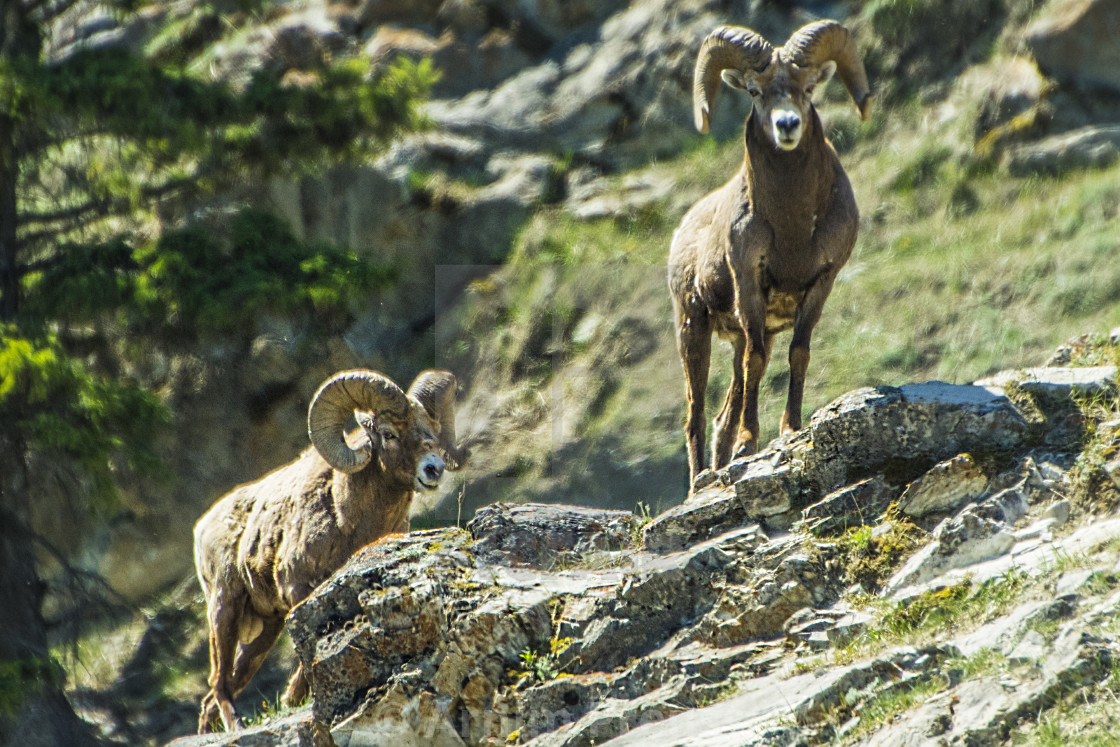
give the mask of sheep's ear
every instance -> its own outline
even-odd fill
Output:
[[[754,81],[752,76],[747,76],[743,71],[732,68],[726,68],[719,74],[724,83],[734,90],[746,91],[750,91],[752,87],[757,89],[757,85]]]
[[[372,413],[361,411],[356,411],[354,415],[357,423],[362,429],[369,433],[373,433],[375,430],[375,419]]]
[[[816,87],[822,87],[831,80],[837,69],[837,62],[829,60],[822,64],[817,73],[815,84]]]

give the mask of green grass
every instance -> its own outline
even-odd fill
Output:
[[[1114,663],[1109,677],[1097,686],[1086,688],[1065,697],[1048,710],[1039,713],[1034,721],[1024,725],[1010,735],[1009,744],[1036,747],[1065,747],[1072,744],[1081,747],[1120,747],[1120,736],[1114,727],[1120,716],[1120,664]]]
[[[859,583],[865,590],[876,590],[900,566],[903,559],[919,547],[925,533],[908,519],[892,508],[888,513],[888,519],[878,526],[886,529],[877,533],[876,528],[868,525],[847,529],[836,541],[845,580],[850,583]]]
[[[861,707],[858,725],[846,737],[852,740],[870,732],[888,723],[897,716],[910,710],[924,702],[934,695],[947,689],[949,685],[948,679],[936,675],[910,686],[894,687],[865,701]]]

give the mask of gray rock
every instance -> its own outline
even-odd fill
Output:
[[[627,5],[623,0],[602,0],[594,2],[590,0],[539,0],[529,3],[518,0],[495,0],[494,5],[510,18],[520,18],[521,22],[551,41],[556,41],[582,27],[592,24],[600,23]]]
[[[860,389],[845,395],[815,413],[799,444],[790,444],[796,460],[800,458],[813,481],[822,486],[831,487],[846,484],[850,477],[902,462],[929,467],[940,461],[974,449],[1009,450],[1022,446],[1026,436],[1026,422],[1002,394],[979,387],[930,382],[925,384]]]
[[[674,149],[689,132],[691,69],[700,40],[722,20],[701,3],[658,2],[632,4],[604,21],[594,42],[576,43],[505,80],[491,90],[479,90],[457,98],[432,101],[424,109],[442,128],[505,148],[565,151],[598,157],[620,158],[630,151],[648,153]],[[727,95],[715,111],[714,131],[726,134],[739,128],[749,108],[748,98]],[[614,6],[596,4],[596,15]],[[519,2],[519,10],[530,6]]]
[[[1013,176],[1026,176],[1038,174],[1057,175],[1071,170],[1106,167],[1115,162],[1120,152],[1120,126],[1104,126],[1090,125],[1069,132],[1045,138],[1041,141],[1013,146],[1004,155],[1002,164]]]
[[[628,214],[645,207],[657,204],[671,195],[677,188],[675,180],[664,176],[658,177],[644,175],[624,177],[619,185],[604,179],[597,179],[571,190],[565,202],[565,209],[577,218],[583,220]]]
[[[677,550],[756,521],[762,517],[784,512],[790,508],[789,496],[791,471],[786,465],[774,466],[771,459],[774,454],[764,454],[751,461],[742,471],[742,478],[731,488],[717,484],[695,494],[684,503],[658,516],[644,528],[643,544],[653,552],[667,552]]]
[[[1097,638],[1074,626],[1060,634],[1041,663],[1038,674],[1020,678],[1010,675],[981,677],[964,682],[951,691],[954,704],[950,724],[939,737],[946,744],[1003,744],[1010,729],[1025,720],[1033,720],[1072,689],[1097,681],[1108,672],[1114,653]],[[879,733],[883,738],[873,743],[881,745],[913,744],[902,741],[906,735],[928,728],[928,707],[922,707],[902,715]]]
[[[927,384],[855,390],[816,412],[808,427],[758,454],[733,462],[720,472],[717,482],[652,521],[644,531],[645,546],[654,552],[669,552],[764,518],[789,517],[832,491],[884,469],[920,474],[938,462],[971,449],[1010,450],[1024,445],[1028,425],[1003,394],[983,388],[931,382]]]
[[[658,723],[645,725],[617,735],[605,744],[614,747],[641,746],[655,744],[670,744],[682,747],[737,747],[765,744],[763,735],[775,726],[775,721],[844,678],[848,670],[832,670],[819,673],[805,674],[787,678],[776,675],[745,681],[734,697],[706,708],[691,710]]]
[[[933,531],[930,543],[916,553],[884,586],[890,594],[900,589],[925,582],[951,569],[963,568],[1006,553],[1015,545],[1015,539],[1002,517],[992,516],[975,504],[970,504],[955,516],[940,523]]]
[[[238,732],[209,734],[185,737],[173,740],[170,744],[176,747],[322,747],[330,743],[325,729],[313,719],[311,706],[305,706],[279,718],[269,719],[266,723],[246,728]]]
[[[875,476],[833,492],[825,496],[822,500],[802,510],[801,517],[806,529],[815,535],[834,534],[851,527],[874,524],[897,495],[897,490],[886,483],[881,476]]]
[[[1073,337],[1061,344],[1044,364],[1045,367],[1067,367],[1076,359],[1080,359],[1091,353],[1095,345],[1092,336],[1087,334]]]
[[[498,503],[480,509],[466,527],[475,541],[469,549],[480,559],[487,562],[508,565],[532,565],[536,567],[547,567],[560,559],[597,552],[617,551],[629,546],[638,520],[629,512],[547,504],[504,504]]]
[[[483,202],[498,202],[507,201],[529,206],[537,203],[546,196],[550,187],[552,175],[551,161],[546,157],[538,155],[523,155],[521,156],[496,156],[487,163],[487,171],[495,177],[495,181],[478,192],[478,199]]]
[[[1013,386],[1025,393],[1037,398],[1044,404],[1073,404],[1073,396],[1088,397],[1108,394],[1116,391],[1116,380],[1117,370],[1115,366],[1096,366],[1092,367],[1047,367],[1007,370],[974,383],[979,387],[988,387],[1001,391]]]
[[[1014,666],[1024,664],[1032,665],[1036,664],[1044,658],[1048,651],[1048,647],[1045,639],[1038,631],[1031,630],[1026,632],[1019,643],[1007,656],[1009,663]]]
[[[1055,583],[1054,593],[1056,597],[1060,597],[1078,592],[1091,578],[1095,575],[1096,571],[1089,569],[1078,569],[1065,572],[1058,579]]]
[[[875,619],[870,614],[852,609],[837,620],[833,626],[826,631],[829,639],[834,647],[842,647],[856,640],[865,634]]]
[[[954,510],[981,497],[988,487],[988,479],[970,454],[961,454],[937,465],[916,480],[909,484],[899,499],[899,510],[910,516],[919,517],[938,511]]]
[[[1059,526],[1066,524],[1069,521],[1071,508],[1069,500],[1064,499],[1056,501],[1043,511],[1040,518],[1052,520]]]

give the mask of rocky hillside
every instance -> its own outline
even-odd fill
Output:
[[[185,738],[176,745],[575,745],[1054,744],[1106,744],[1117,715],[1120,589],[1119,412],[1116,383],[1119,338],[1110,340],[1074,339],[1044,368],[1008,371],[974,385],[927,384],[856,389],[818,411],[806,429],[726,468],[686,502],[656,517],[562,505],[495,504],[479,511],[465,529],[428,530],[382,541],[362,551],[291,614],[288,622],[300,661],[313,673],[312,704],[291,714],[274,714],[245,734]]]
[[[1093,367],[1116,364],[1112,345],[1074,345],[1054,369],[993,379],[1005,398],[970,382],[1041,363],[1064,338],[1120,324],[1120,214],[1116,0],[838,1],[691,0],[523,2],[512,0],[297,0],[250,13],[219,2],[154,3],[127,27],[96,2],[53,32],[56,55],[76,44],[125,44],[230,82],[259,68],[294,86],[319,59],[354,56],[378,67],[398,54],[431,58],[444,74],[427,109],[433,128],[397,144],[376,163],[255,185],[222,200],[271,205],[305,238],[334,240],[397,266],[397,285],[357,299],[337,334],[323,335],[306,319],[265,317],[241,336],[154,358],[136,374],[166,399],[176,419],[163,442],[170,482],[128,487],[124,509],[93,536],[78,536],[62,495],[43,496],[40,528],[144,612],[77,643],[70,690],[83,713],[126,744],[155,744],[192,731],[205,677],[205,639],[191,563],[189,527],[218,495],[290,459],[305,446],[305,403],[326,374],[346,367],[371,366],[406,382],[424,366],[449,366],[462,381],[457,432],[472,437],[475,459],[446,492],[416,507],[413,528],[471,525],[469,533],[437,528],[369,550],[293,620],[298,655],[325,674],[311,710],[277,718],[269,707],[296,652],[283,646],[242,699],[241,710],[271,721],[249,739],[362,743],[366,729],[387,744],[498,740],[597,744],[652,721],[708,745],[707,728],[751,728],[775,742],[875,739],[875,725],[928,698],[945,737],[1003,740],[1014,730],[1027,741],[1105,718],[1064,698],[1106,704],[1112,692],[1108,639],[1081,643],[1094,609],[1109,611],[1113,546],[1101,537],[1118,496],[1108,471],[1112,430],[1086,431],[1115,418],[1114,377]],[[748,24],[774,40],[823,15],[843,19],[857,34],[876,93],[876,117],[862,126],[838,85],[819,94],[819,108],[858,193],[862,237],[816,333],[805,404],[818,412],[807,431],[729,469],[686,504],[681,377],[663,271],[670,233],[688,206],[735,170],[746,101],[723,95],[711,139],[691,132],[690,76],[697,41],[718,23]],[[787,375],[777,354],[763,388],[763,435],[774,435]],[[972,696],[966,683],[1005,698],[953,720]],[[723,350],[713,362],[712,403],[729,377]],[[1026,639],[1038,644],[1035,666],[1013,652]],[[1026,609],[1070,594],[1063,612]]]
[[[1117,155],[1115,70],[1096,34],[1109,27],[1111,2],[1037,4],[1009,0],[965,6],[946,2],[810,2],[795,6],[763,2],[522,3],[513,1],[282,3],[258,14],[186,0],[153,5],[126,27],[97,3],[60,22],[52,37],[56,56],[79,44],[127,44],[159,58],[181,60],[186,70],[231,80],[261,68],[294,85],[319,60],[353,55],[375,67],[400,54],[430,57],[443,73],[427,109],[433,128],[394,146],[379,162],[245,188],[222,199],[271,205],[289,219],[300,236],[345,244],[400,268],[394,287],[350,301],[354,314],[329,336],[305,319],[266,317],[237,337],[154,357],[134,374],[162,395],[176,418],[163,443],[170,483],[127,487],[124,510],[94,536],[76,537],[72,525],[52,520],[66,496],[43,496],[40,527],[61,546],[81,547],[81,559],[132,601],[171,586],[190,571],[188,526],[223,492],[290,459],[303,447],[305,402],[328,373],[366,365],[406,381],[426,365],[450,366],[464,384],[459,431],[473,436],[477,457],[457,484],[415,510],[422,526],[444,525],[494,500],[562,501],[632,510],[638,502],[665,508],[680,500],[684,490],[681,382],[662,267],[671,230],[690,203],[727,178],[741,154],[737,141],[747,101],[722,96],[711,139],[697,137],[690,128],[690,76],[697,40],[718,23],[747,23],[775,40],[816,16],[841,17],[857,31],[877,94],[877,115],[862,126],[837,85],[821,97],[820,110],[853,178],[864,217],[857,254],[839,280],[815,343],[806,404],[815,409],[855,386],[937,378],[963,383],[1010,365],[1031,365],[1071,333],[1115,325],[1120,281],[1099,267],[1115,246],[1118,195],[1107,171]],[[776,363],[765,384],[763,423],[772,435],[786,373]],[[713,367],[712,399],[728,375],[722,358]],[[883,309],[901,318],[885,329]]]

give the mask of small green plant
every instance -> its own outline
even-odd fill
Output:
[[[910,600],[900,602],[883,616],[879,626],[895,638],[902,638],[924,629],[941,628],[950,625],[962,612],[963,604],[968,597],[973,585],[971,581],[964,581],[958,584],[926,592]]]
[[[960,583],[925,592],[911,599],[899,602],[884,613],[868,637],[898,641],[905,640],[917,635],[927,635],[973,623],[1004,612],[1023,595],[1028,576],[1022,570],[1012,569],[998,577],[976,584],[967,579]]]
[[[560,657],[570,646],[573,640],[569,637],[562,637],[554,636],[550,639],[548,651],[542,653],[528,648],[519,653],[519,657],[523,665],[520,670],[511,670],[510,674],[512,679],[519,681],[528,678],[533,682],[545,682],[567,675],[563,671],[565,665],[561,663]]]
[[[268,724],[277,719],[283,717],[302,704],[291,707],[286,706],[282,704],[280,694],[277,694],[271,701],[263,698],[253,714],[243,719],[243,726],[250,727],[264,725]]]
[[[918,547],[920,540],[925,533],[893,507],[888,509],[886,521],[877,528],[866,526],[852,527],[839,537],[837,544],[845,577],[849,582],[861,584],[865,589],[874,590],[897,568],[901,561]]]
[[[698,708],[704,708],[726,700],[735,696],[739,690],[739,686],[732,682],[721,683],[698,687],[693,691],[692,700],[692,706]]]
[[[642,546],[644,529],[653,521],[654,515],[648,503],[644,501],[638,501],[635,507],[634,513],[638,519],[631,524],[631,532],[629,540],[629,544],[631,548],[638,548]]]

